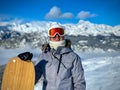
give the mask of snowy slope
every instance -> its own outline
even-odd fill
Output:
[[[86,90],[120,90],[120,52],[115,52],[117,51],[111,52],[106,52],[102,51],[102,52],[98,50],[98,52],[88,51],[90,52],[83,52],[75,51],[81,58],[83,66],[85,72],[85,76],[86,80],[87,88]],[[33,61],[36,61],[40,52],[41,52],[39,48],[34,49],[30,47],[26,48],[18,49],[6,49],[0,48],[0,49],[2,53],[1,55],[0,53],[0,81],[1,79],[1,77],[3,73],[3,69],[5,66],[1,65],[7,63],[9,59],[10,58],[15,56],[22,52],[27,51],[29,51],[33,53],[34,57],[33,56]],[[42,89],[42,84],[41,79],[35,86],[34,90],[42,90],[41,87]],[[1,84],[1,81],[0,82]]]

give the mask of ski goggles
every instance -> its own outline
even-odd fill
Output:
[[[50,29],[48,33],[49,38],[50,37],[54,37],[57,33],[59,36],[64,36],[64,32],[65,34],[64,29],[60,28],[52,28],[54,29]]]

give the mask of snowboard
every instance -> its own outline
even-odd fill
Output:
[[[33,62],[29,60],[30,61],[24,61],[22,60],[18,57],[13,57],[15,58],[11,58],[7,64],[4,71],[2,81],[2,85],[1,90],[34,90],[35,76],[35,72]]]

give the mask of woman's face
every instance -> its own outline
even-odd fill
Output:
[[[64,40],[64,36],[59,36],[57,33],[54,37],[50,37],[50,41],[60,41]]]

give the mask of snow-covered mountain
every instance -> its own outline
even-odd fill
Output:
[[[102,24],[95,24],[88,21],[85,21],[81,20],[76,24],[63,24],[61,25],[65,27],[66,37],[67,39],[71,39],[73,46],[71,46],[75,49],[80,50],[96,49],[109,50],[111,49],[116,50],[120,49],[120,25],[114,27]],[[48,43],[47,32],[51,24],[55,22],[44,22],[36,21],[38,22],[20,23],[22,24],[14,23],[9,23],[1,24],[0,22],[0,46],[3,47],[10,48],[14,48],[23,47],[29,44],[30,45],[33,47],[37,47],[44,43]]]
[[[120,40],[120,26],[114,26],[114,27],[106,25],[100,24],[96,24],[86,21],[80,20],[79,23],[75,24],[62,24],[66,29],[66,38],[71,40],[72,42],[72,48],[76,50],[75,51],[81,58],[83,66],[85,72],[86,84],[86,90],[120,90]],[[39,47],[41,44],[46,43],[48,42],[47,33],[48,29],[52,22],[35,22],[23,23],[19,24],[19,23],[8,22],[2,23],[4,22],[0,22],[0,52],[1,50],[0,57],[0,86],[1,88],[1,83],[3,72],[5,65],[11,57],[13,57],[19,54],[20,53],[28,51],[32,53],[33,53],[33,57],[32,61],[36,61],[41,51]],[[41,79],[35,86],[34,90],[42,90],[42,84]],[[112,52],[105,52],[107,51],[114,51]],[[31,46],[37,48],[31,48]],[[10,49],[5,49],[8,48]]]

